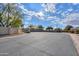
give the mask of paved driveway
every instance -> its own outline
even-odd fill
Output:
[[[15,56],[19,56],[17,55],[22,56],[76,56],[77,54],[76,50],[70,37],[71,36],[69,36],[65,33],[57,33],[43,32],[31,32],[33,33],[18,35],[19,36],[14,36],[10,37],[0,38],[0,55],[3,55],[1,56],[5,55],[12,56],[10,55]]]

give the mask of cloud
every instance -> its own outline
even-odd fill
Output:
[[[74,10],[71,8],[68,9],[69,13],[70,12]]]
[[[70,14],[73,10],[73,8],[70,8],[65,11],[61,12],[61,15],[64,17],[69,16],[67,15],[71,15]]]
[[[19,9],[20,7],[25,15],[26,15],[27,19],[31,20],[33,16],[34,16],[39,19],[42,20],[44,19],[44,13],[41,11],[37,12],[26,9],[23,4],[19,4]]]
[[[43,3],[41,6],[43,7],[45,12],[50,12],[54,13],[56,10],[55,11],[56,7],[55,9],[56,4],[54,3]]]
[[[34,11],[29,11],[28,8],[27,10],[23,4],[18,4],[18,6],[22,11],[25,15],[33,16],[35,13]]]
[[[64,11],[60,10],[55,13],[60,14]]]
[[[61,13],[61,16],[65,17],[69,15],[70,13],[67,11],[65,11]]]
[[[60,24],[66,25],[65,24],[67,25],[68,24],[76,26],[79,25],[79,14],[77,13],[69,13],[73,11],[73,7],[72,9],[71,7],[64,11],[62,10],[60,10],[56,12],[56,9],[56,4],[54,3],[55,4],[51,3],[44,3],[40,5],[44,8],[43,9],[37,12],[30,10],[26,9],[24,5],[22,4],[18,4],[19,6],[19,8],[21,8],[23,12],[26,16],[27,19],[30,20],[31,20],[34,15],[37,19],[47,21],[51,21],[51,23]],[[47,16],[44,14],[48,12],[51,12],[52,14],[55,13],[55,11],[58,15],[59,14],[65,18],[63,19],[62,19],[56,16]]]
[[[51,3],[45,3],[47,4],[44,3],[40,5],[44,8],[43,9],[37,12],[26,9],[24,5],[22,4],[18,4],[19,6],[19,8],[21,8],[23,12],[26,16],[25,17],[29,20],[31,20],[33,16],[34,16],[40,20],[44,20],[45,21],[49,19],[51,19],[53,18],[49,18],[52,16],[48,17],[46,17],[45,13],[48,12],[54,13],[56,11],[55,8],[55,4]],[[53,17],[55,19],[57,17]]]
[[[69,16],[67,15],[72,14],[70,13],[75,11],[73,7],[72,6],[70,7],[65,10],[61,9],[63,10],[59,10],[60,14],[64,17]]]
[[[79,4],[79,3],[73,3],[71,4],[75,5]]]
[[[25,9],[23,4],[18,4],[18,7],[21,8],[24,13],[28,11],[29,10]]]
[[[56,25],[60,25],[64,23],[61,22],[61,19],[56,16],[49,16],[48,18],[48,22],[49,20],[52,24]]]
[[[56,16],[48,16],[48,19],[53,19],[51,20],[55,19],[57,20],[60,19]]]
[[[44,14],[41,10],[40,12],[35,13],[35,15],[38,19],[43,20],[44,20],[45,15]]]
[[[63,23],[68,25],[79,26],[79,13],[73,13],[69,15],[64,19],[62,21]]]
[[[24,24],[24,28],[28,27],[29,24],[30,26],[29,22],[25,22]]]
[[[40,16],[44,16],[43,12],[37,12],[36,15]]]
[[[26,16],[26,20],[31,20],[33,18],[30,16]]]

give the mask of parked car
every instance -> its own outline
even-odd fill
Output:
[[[30,31],[31,33],[30,28],[27,28],[25,29],[26,33],[30,33]]]
[[[22,28],[23,32],[28,33],[32,32],[30,30],[30,28],[23,28],[23,30]]]

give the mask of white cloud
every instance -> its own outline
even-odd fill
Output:
[[[49,22],[51,19],[51,23],[56,25],[59,24],[59,25],[64,24],[60,21],[62,20],[56,16],[49,16],[48,19]]]
[[[71,8],[69,9],[68,10],[68,11],[72,11],[74,9]]]
[[[18,4],[18,7],[22,9],[24,13],[28,11],[29,10],[25,9],[23,4]]]
[[[73,5],[75,5],[79,4],[79,3],[73,3]]]
[[[29,11],[29,10],[25,8],[23,4],[18,4],[18,6],[21,10],[22,8],[23,13],[30,16],[32,16],[36,13],[33,11]]]
[[[40,16],[44,16],[43,12],[39,11],[41,12],[37,12],[36,15]]]
[[[57,19],[57,17],[53,17],[51,18],[51,15],[50,17],[46,17],[44,13],[47,12],[55,13],[53,12],[57,11],[55,9],[55,4],[51,3],[45,3],[47,4],[43,3],[42,5],[44,8],[45,9],[38,11],[40,12],[30,11],[29,10],[25,8],[23,4],[18,4],[19,6],[19,8],[21,8],[24,14],[28,16],[25,16],[29,19],[28,20],[32,19],[33,15],[34,16],[40,20],[45,20],[46,22],[46,18],[48,21],[48,19],[53,19],[52,18]]]
[[[21,8],[24,14],[28,16],[26,16],[29,20],[32,19],[33,16],[37,17],[38,19],[43,20],[44,18],[44,13],[41,11],[37,12],[33,11],[30,11],[25,8],[23,4],[18,4],[19,6],[19,8]]]
[[[73,10],[72,8],[68,9],[69,10],[62,12],[63,11],[58,12],[61,13],[62,16],[67,17],[65,19],[61,19],[56,16],[50,16],[46,17],[44,13],[45,12],[49,12],[53,13],[56,12],[56,7],[55,9],[56,4],[49,3],[43,4],[42,5],[44,8],[45,9],[38,12],[32,11],[27,10],[24,6],[23,4],[19,4],[19,7],[23,10],[24,14],[29,15],[27,17],[28,19],[32,19],[33,16],[37,17],[39,20],[51,21],[52,23],[55,22],[61,24],[68,24],[76,26],[79,25],[79,14],[78,13],[74,13],[70,14],[69,12]]]
[[[33,18],[30,16],[26,16],[27,21],[28,20],[31,20]]]
[[[65,17],[69,15],[71,11],[74,11],[72,10],[74,9],[70,8],[65,11],[60,14]]]
[[[62,21],[63,23],[68,25],[79,26],[79,14],[77,13],[73,13],[69,15],[64,19]]]
[[[29,27],[27,26],[30,25],[29,22],[25,22],[24,24],[24,28],[25,28]]]
[[[35,12],[33,16],[34,16],[40,20],[44,20],[45,15],[44,14],[41,10],[40,12]]]
[[[72,10],[73,12],[73,9],[71,8],[67,9],[66,11],[60,10],[57,12],[55,13],[60,14],[65,17],[65,16],[69,15]]]
[[[49,16],[48,19],[52,19],[53,21],[53,19],[57,20],[60,19],[56,16]]]
[[[64,11],[60,10],[57,12],[55,13],[59,14],[63,12]]]
[[[55,11],[56,7],[55,9],[56,4],[54,3],[45,3],[40,6],[44,7],[44,11],[49,12],[50,12],[54,13],[56,10]]]
[[[42,3],[43,10],[41,10],[38,12],[33,11],[29,11],[29,10],[25,8],[23,4],[19,4],[19,6],[23,11],[25,15],[26,13],[26,15],[29,21],[30,20],[31,20],[33,16],[34,16],[40,20],[51,21],[51,23],[59,24],[68,25],[79,26],[79,14],[78,13],[74,13],[70,14],[71,10],[72,12],[73,10],[74,9],[70,8],[65,11],[64,12],[60,10],[60,11],[57,12],[58,14],[62,13],[60,14],[65,17],[65,19],[61,19],[56,16],[48,16],[46,17],[44,13],[47,12],[51,12],[52,13],[56,12],[56,7],[55,8],[56,4],[48,3],[44,3],[43,5]]]
[[[57,24],[63,24],[61,21],[61,19],[55,19],[57,20],[53,20],[50,22]]]

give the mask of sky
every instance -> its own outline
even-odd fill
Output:
[[[30,25],[30,24],[35,25],[41,25],[45,27],[51,26],[55,28],[57,27],[62,28],[63,28],[67,25],[71,25],[75,27],[79,26],[79,4],[77,3],[21,3],[23,4],[19,4],[19,6],[22,10],[24,14],[24,18],[23,21],[24,27],[26,27]]]

